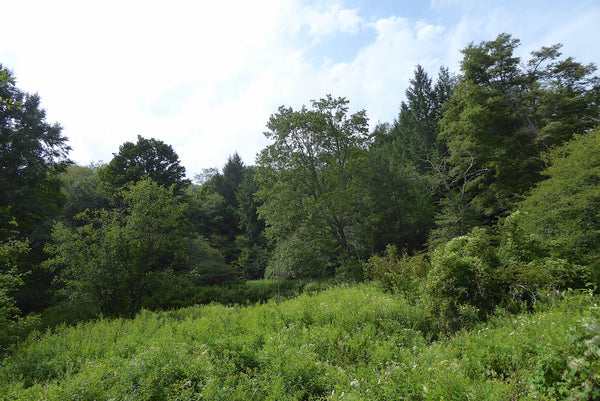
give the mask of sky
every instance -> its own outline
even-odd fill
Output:
[[[135,142],[139,136],[158,139],[174,147],[190,179],[206,168],[223,167],[228,157],[237,151],[246,165],[254,165],[257,153],[270,143],[264,136],[268,119],[282,105],[298,108],[328,94],[349,99],[350,112],[366,109],[372,129],[379,122],[394,122],[416,64],[421,64],[431,76],[436,76],[441,65],[459,73],[462,50],[469,44],[495,39],[499,33],[508,33],[522,42],[517,54],[526,60],[531,51],[562,42],[562,53],[582,63],[600,63],[600,0],[527,0],[329,0],[317,1],[295,0],[172,0],[168,1],[138,0],[69,1],[65,0],[0,0],[2,31],[0,35],[0,63],[12,70],[20,90],[39,94],[49,122],[59,122],[72,150],[68,156],[79,165],[109,161],[125,141]]]

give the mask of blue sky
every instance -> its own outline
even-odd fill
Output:
[[[347,97],[353,110],[366,109],[373,127],[378,121],[391,122],[396,116],[415,65],[420,64],[433,76],[442,65],[458,72],[462,49],[471,42],[493,39],[504,31],[521,40],[519,55],[526,58],[530,51],[561,42],[564,54],[584,63],[600,63],[600,29],[600,1],[510,0],[437,0],[425,1],[323,0],[201,1],[107,0],[100,2],[23,0],[3,3],[3,38],[0,42],[0,62],[14,71],[20,88],[40,94],[50,122],[59,121],[73,149],[70,157],[79,164],[110,160],[122,142],[135,140],[137,135],[156,138],[173,145],[190,177],[208,167],[222,167],[228,156],[237,150],[247,164],[253,164],[256,154],[268,144],[263,135],[268,118],[281,104],[297,107],[328,94]]]

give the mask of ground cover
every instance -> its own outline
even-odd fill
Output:
[[[599,362],[592,354],[594,337],[585,330],[595,323],[590,318],[595,300],[590,294],[555,294],[531,313],[516,315],[498,313],[474,329],[436,338],[433,334],[437,325],[426,307],[403,297],[386,293],[373,284],[337,287],[312,295],[304,295],[278,304],[274,301],[249,307],[214,305],[192,307],[162,312],[143,312],[133,319],[107,319],[54,329],[50,332],[34,334],[0,364],[0,398],[11,400],[309,400],[317,399],[346,400],[452,400],[566,399],[569,395],[593,391],[594,383],[582,377],[587,365]]]

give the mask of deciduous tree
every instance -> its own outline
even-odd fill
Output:
[[[229,273],[202,271],[202,265],[207,265],[204,247],[190,231],[185,214],[186,205],[175,196],[172,188],[164,188],[148,178],[131,184],[120,193],[125,207],[119,210],[100,210],[79,216],[86,222],[73,229],[60,222],[56,225],[53,232],[53,243],[47,246],[47,251],[54,257],[47,263],[58,270],[66,294],[72,302],[81,302],[96,307],[107,315],[131,315],[139,310],[143,297],[154,290],[163,290],[167,283],[156,277],[164,278],[171,274],[190,274],[189,279],[193,281],[193,276],[232,278]],[[207,264],[214,267],[219,264]]]
[[[344,254],[348,255],[361,250],[361,231],[357,224],[357,211],[367,194],[355,178],[361,162],[371,142],[365,110],[348,115],[348,99],[329,96],[312,103],[312,109],[304,107],[296,111],[289,107],[280,107],[278,113],[271,116],[267,125],[269,131],[264,134],[274,142],[265,148],[258,157],[260,190],[259,197],[264,203],[259,207],[259,216],[265,220],[271,238],[283,241],[289,238],[303,239],[307,234],[311,240],[318,238],[330,238],[338,249],[329,251],[330,259]]]
[[[597,77],[592,76],[596,66],[577,63],[571,58],[560,60],[559,44],[533,53],[525,68],[515,53],[520,41],[502,33],[495,40],[470,45],[463,50],[464,57],[461,65],[462,77],[447,105],[441,123],[442,130],[440,135],[449,148],[448,177],[457,184],[451,191],[462,193],[460,207],[445,208],[441,222],[450,222],[447,232],[463,234],[475,225],[491,225],[500,217],[505,216],[532,186],[542,178],[540,173],[544,166],[542,153],[570,139],[573,135],[591,130],[600,120],[600,85]],[[468,209],[470,222],[451,211]],[[467,183],[461,178],[470,177]]]
[[[25,257],[20,259],[16,267],[19,273],[30,272],[23,278],[26,285],[20,287],[15,296],[21,309],[26,312],[44,307],[49,300],[48,284],[53,279],[45,272],[36,268],[45,257],[42,245],[48,240],[53,219],[59,216],[66,198],[61,191],[58,175],[69,163],[67,156],[70,148],[59,124],[46,122],[45,112],[40,106],[40,98],[37,94],[30,95],[17,88],[12,73],[0,64],[0,244],[13,239],[29,243],[30,248]]]
[[[180,193],[191,182],[185,178],[185,168],[180,165],[179,158],[171,146],[154,138],[146,139],[138,135],[138,143],[126,142],[119,147],[119,152],[115,154],[111,162],[99,170],[100,178],[114,190],[118,190],[130,182],[136,182],[147,177],[159,184],[168,187],[175,184],[176,193]]]

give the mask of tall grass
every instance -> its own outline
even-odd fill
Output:
[[[0,398],[14,400],[313,400],[319,399],[350,400],[528,399],[548,393],[550,386],[543,373],[560,376],[565,369],[574,346],[570,339],[582,316],[594,300],[589,296],[568,296],[533,314],[496,316],[485,326],[434,342],[430,341],[434,322],[426,309],[403,297],[387,294],[372,285],[364,284],[350,287],[340,286],[311,296],[306,295],[277,304],[273,301],[252,307],[214,305],[194,307],[165,312],[142,312],[133,320],[120,319],[83,323],[73,327],[59,327],[45,334],[34,334],[0,365]]]

